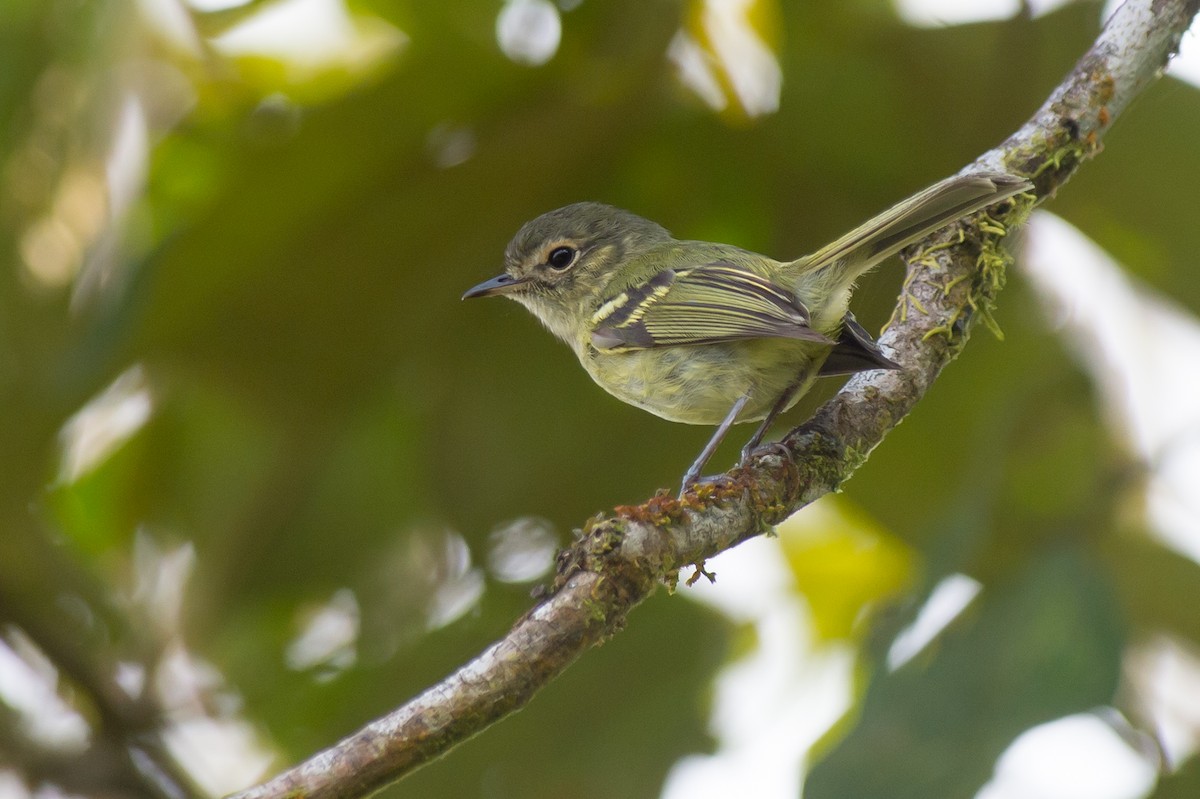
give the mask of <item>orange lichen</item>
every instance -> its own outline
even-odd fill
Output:
[[[693,574],[686,580],[685,585],[690,588],[698,581],[701,576],[705,577],[711,584],[716,582],[716,574],[705,569],[705,560],[701,560],[691,565],[696,569]]]
[[[614,511],[618,517],[632,521],[647,523],[657,526],[663,526],[682,519],[684,511],[683,503],[674,497],[666,489],[660,489],[654,496],[640,505],[627,505],[617,506]]]

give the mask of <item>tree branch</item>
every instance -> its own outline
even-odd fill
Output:
[[[1160,74],[1200,6],[1200,0],[1132,0],[1118,9],[1094,44],[1036,114],[1013,136],[968,167],[1007,171],[1034,180],[1037,196],[1023,195],[944,230],[907,252],[908,273],[905,289],[881,341],[903,371],[859,373],[811,419],[776,444],[761,448],[746,466],[732,470],[715,483],[700,485],[678,500],[662,495],[587,522],[578,541],[559,556],[557,576],[545,599],[498,642],[449,677],[391,713],[263,785],[235,795],[235,799],[263,799],[301,796],[328,799],[363,796],[401,777],[516,710],[585,651],[621,628],[628,612],[663,582],[673,587],[679,568],[702,561],[766,530],[819,497],[836,490],[924,394],[941,370],[959,353],[976,321],[990,322],[990,309],[1010,259],[1000,245],[1007,228],[1024,220],[1038,201],[1052,195],[1086,159],[1099,151],[1101,137],[1118,114]]]

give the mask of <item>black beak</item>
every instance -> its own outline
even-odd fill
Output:
[[[510,293],[529,281],[531,277],[516,278],[507,273],[503,273],[495,277],[471,288],[462,295],[463,300],[471,298],[492,296]]]

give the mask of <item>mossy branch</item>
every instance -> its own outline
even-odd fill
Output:
[[[965,169],[1001,170],[1032,179],[1037,195],[1022,195],[946,229],[908,251],[906,286],[881,342],[904,370],[860,373],[808,421],[776,444],[761,448],[749,463],[722,476],[718,482],[695,487],[679,500],[663,494],[587,522],[575,544],[560,555],[556,579],[538,605],[515,624],[508,634],[458,671],[401,707],[326,750],[260,786],[235,795],[235,799],[298,797],[341,799],[364,796],[400,778],[516,710],[585,651],[620,630],[629,611],[663,583],[673,587],[680,569],[692,563],[701,575],[704,560],[762,532],[814,500],[837,489],[917,403],[940,372],[962,350],[976,322],[988,323],[1010,259],[1002,244],[1007,231],[1024,221],[1036,204],[1053,195],[1083,162],[1099,152],[1101,138],[1114,120],[1160,74],[1197,12],[1200,0],[1130,0],[1114,14],[1095,43],[1033,117],[1009,139]]]

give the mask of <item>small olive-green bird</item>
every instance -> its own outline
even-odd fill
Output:
[[[526,222],[506,248],[504,273],[467,291],[462,298],[504,295],[524,305],[553,333],[570,346],[594,381],[617,398],[672,421],[719,427],[684,478],[684,491],[695,479],[733,422],[763,421],[742,452],[743,460],[756,447],[776,416],[796,403],[817,377],[897,367],[847,311],[855,281],[874,266],[911,243],[960,218],[1031,188],[1030,182],[1004,173],[978,172],[948,178],[903,201],[815,253],[783,262],[726,244],[675,240],[664,227],[627,211],[594,202],[573,203]]]

